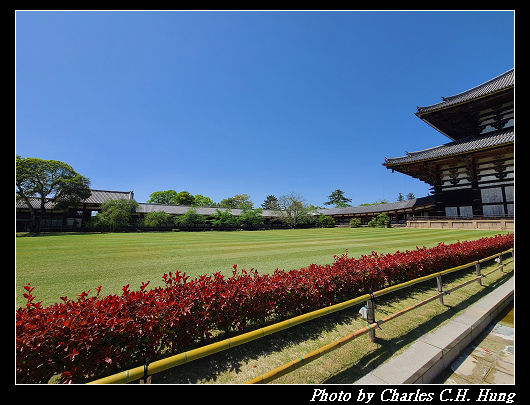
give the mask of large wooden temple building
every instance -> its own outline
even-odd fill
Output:
[[[443,98],[442,102],[428,106],[417,108],[416,116],[449,138],[451,142],[431,148],[414,152],[406,152],[405,156],[393,158],[385,158],[384,166],[391,169],[419,179],[429,184],[434,195],[434,210],[428,214],[432,217],[457,218],[509,218],[514,216],[514,68],[504,73],[478,86],[450,97]]]

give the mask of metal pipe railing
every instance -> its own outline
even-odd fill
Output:
[[[480,275],[449,289],[411,306],[386,317],[382,319],[337,340],[314,351],[255,378],[244,384],[262,384],[270,382],[284,375],[294,371],[302,367],[328,353],[337,349],[350,342],[358,337],[370,332],[380,325],[407,313],[436,299],[474,282],[502,268],[507,264],[513,262],[512,260],[498,266],[494,269],[484,275]]]
[[[267,383],[304,366],[322,356],[341,347],[345,344],[373,330],[382,324],[391,320],[427,303],[432,301],[446,293],[440,293],[436,295],[407,308],[382,319],[337,340],[291,362],[277,368],[267,373],[246,382],[246,384],[260,384]]]
[[[183,364],[220,352],[280,331],[305,322],[354,306],[370,299],[370,294],[365,294],[353,299],[291,318],[265,327],[214,343],[159,360],[150,363],[148,369],[148,375],[152,375]],[[141,379],[144,375],[144,365],[131,369],[127,370],[96,380],[90,382],[87,384],[117,384],[126,383]],[[402,283],[372,293],[374,297],[381,296],[413,285],[439,276],[457,271],[467,267],[473,266],[480,261],[476,261],[469,263]],[[503,254],[513,251],[513,248],[506,251],[502,252],[481,260],[485,261]]]

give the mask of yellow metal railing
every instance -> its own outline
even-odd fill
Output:
[[[449,293],[476,281],[502,268],[513,261],[513,259],[498,266],[484,275],[478,275],[472,279],[458,285],[402,310],[397,312],[337,340],[318,349],[270,371],[245,383],[248,384],[262,384],[270,382],[284,375],[292,372],[302,367],[324,355],[339,348],[345,344],[357,338],[358,337],[376,329],[380,325],[387,322],[428,303]]]

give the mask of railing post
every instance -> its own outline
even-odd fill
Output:
[[[476,274],[477,278],[479,276],[481,276],[481,264],[478,260],[475,264]],[[477,282],[481,287],[482,285],[482,278],[481,278],[477,280]]]
[[[375,321],[375,317],[373,299],[372,301],[371,299],[367,301],[367,309],[368,307],[367,316],[367,321],[369,325],[373,324]],[[371,329],[368,333],[369,338],[371,342],[375,342],[375,330]]]
[[[151,361],[151,357],[147,357],[146,361],[144,365],[144,372],[143,377],[140,381],[140,384],[151,384],[151,377],[153,376],[148,376],[148,367]]]
[[[374,298],[371,288],[369,292],[371,297],[367,302],[367,320],[369,326],[375,322],[375,311]],[[375,330],[371,329],[368,333],[369,338],[371,342],[375,342]]]
[[[499,264],[501,267],[501,269],[500,269],[503,274],[504,272],[504,266],[502,264],[503,259],[503,255],[501,253],[499,256]]]
[[[443,288],[442,279],[440,275],[439,274],[436,278],[437,282],[438,292],[441,293],[443,292]],[[439,298],[439,301],[440,305],[444,306],[444,299],[442,294]]]

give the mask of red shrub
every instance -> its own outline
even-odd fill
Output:
[[[141,364],[149,357],[153,359],[181,351],[201,339],[210,337],[213,330],[241,329],[249,325],[262,323],[268,318],[282,319],[334,304],[365,293],[370,289],[376,291],[390,284],[399,283],[483,258],[508,249],[513,245],[513,233],[446,245],[441,243],[434,247],[383,255],[374,252],[356,259],[344,255],[336,257],[331,265],[310,265],[306,268],[287,271],[278,269],[271,275],[259,275],[255,269],[238,271],[235,265],[232,277],[227,278],[218,273],[188,281],[188,276],[179,272],[162,275],[166,287],[147,290],[148,282],[141,285],[139,291],[129,291],[129,285],[123,287],[123,294],[100,297],[101,287],[96,287],[96,296],[88,297],[89,292],[82,292],[75,301],[60,296],[62,302],[46,307],[34,302],[33,288],[28,284],[23,295],[28,303],[16,311],[16,347],[17,381],[21,383],[46,382],[55,374],[60,373],[62,382],[77,382],[106,375]]]

